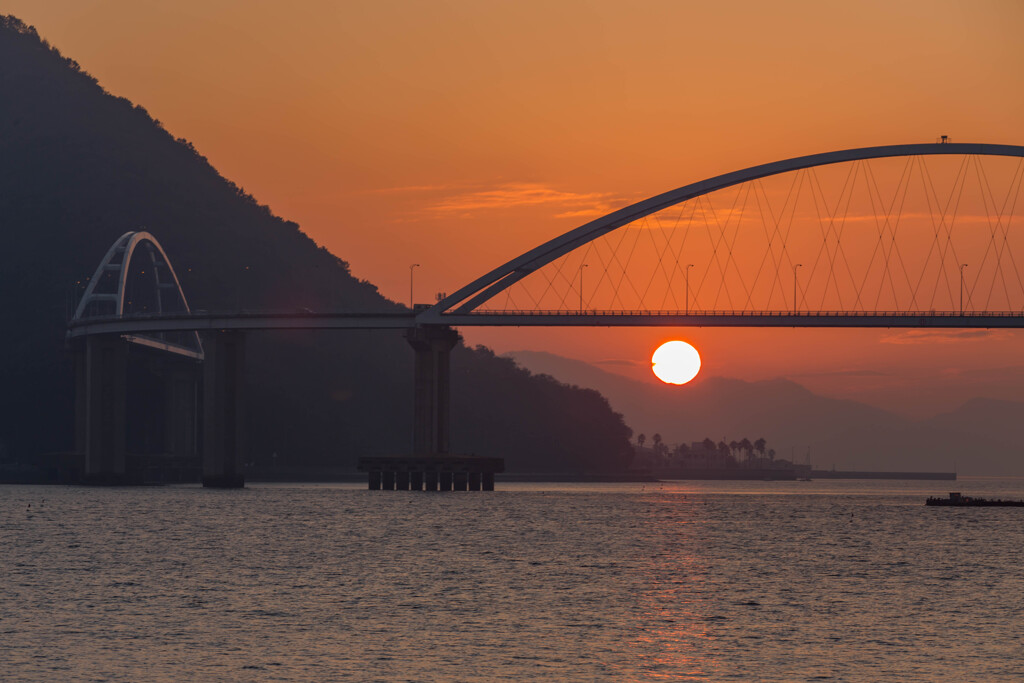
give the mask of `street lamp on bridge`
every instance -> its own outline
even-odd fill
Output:
[[[588,264],[585,263],[580,265],[579,272],[580,270],[580,286],[579,290],[580,298],[579,311],[582,316],[584,308],[584,289],[583,285],[584,279],[584,268],[588,267]]]
[[[794,275],[794,285],[793,308],[793,313],[796,314],[798,307],[798,300],[797,296],[798,292],[797,281],[797,269],[804,264],[799,263],[794,265],[793,269]]]
[[[964,269],[969,265],[965,263],[960,265],[960,299],[959,312],[962,317],[963,314],[963,308],[964,282]]]
[[[689,269],[695,265],[691,263],[686,265],[685,270],[685,280],[686,284],[685,297],[685,314],[688,315],[689,313]]]
[[[414,295],[413,285],[414,279],[414,269],[421,265],[418,263],[414,263],[410,265],[410,309],[414,309]]]

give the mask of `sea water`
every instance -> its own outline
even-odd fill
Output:
[[[114,488],[0,486],[0,678],[4,681],[473,681],[508,680],[881,681],[1018,681],[1024,679],[1024,508],[926,508],[925,497],[962,489],[965,494],[1024,498],[1024,480],[978,480],[951,482],[832,481],[822,482],[683,482],[660,484],[499,484],[496,492],[425,493],[364,490],[353,485],[251,485],[235,492],[188,487]]]

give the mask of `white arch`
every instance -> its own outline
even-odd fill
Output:
[[[418,323],[442,323],[445,313],[468,314],[485,302],[541,267],[603,235],[663,209],[712,192],[745,182],[796,170],[844,162],[889,157],[927,155],[980,155],[1024,157],[1024,146],[974,143],[931,143],[881,146],[838,151],[799,157],[755,166],[697,182],[655,196],[618,210],[581,226],[543,244],[506,263],[460,289],[417,316]]]
[[[153,285],[157,292],[158,314],[167,312],[190,313],[188,303],[172,265],[161,245],[152,234],[144,231],[128,231],[118,238],[105,254],[88,285],[76,309],[73,321],[80,321],[94,317],[107,317],[122,318],[124,313],[127,283],[132,258],[139,247],[144,244],[148,245],[148,252],[152,260]],[[203,358],[203,350],[197,333],[193,333],[194,343],[187,346],[169,342],[160,337],[130,335],[125,338],[130,341],[201,359]],[[180,301],[183,311],[163,311],[163,289],[173,290]],[[97,290],[102,283],[111,281],[103,277],[107,274],[115,275],[117,284],[115,291],[102,292]],[[90,314],[90,306],[93,310],[108,304],[109,315]]]

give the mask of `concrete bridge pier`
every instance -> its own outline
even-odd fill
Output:
[[[198,451],[197,437],[198,433],[197,417],[198,403],[198,391],[201,384],[201,366],[197,361],[189,360],[165,362],[164,435],[164,452],[179,457],[195,456]]]
[[[449,453],[450,395],[450,352],[459,340],[458,332],[447,326],[421,326],[408,329],[406,337],[415,352],[414,383],[414,420],[413,453],[419,456],[437,455]]]
[[[82,455],[79,475],[82,482],[102,484],[126,484],[126,410],[128,354],[127,343],[117,334],[90,335],[75,355],[76,378],[76,451]]]
[[[244,476],[242,471],[243,453],[243,431],[242,426],[244,367],[244,332],[220,330],[203,334],[203,345],[205,354],[203,384],[203,487],[238,488],[244,487]]]

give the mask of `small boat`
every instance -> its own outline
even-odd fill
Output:
[[[959,492],[950,492],[948,498],[929,497],[926,501],[926,505],[931,506],[1011,506],[1024,507],[1024,500],[1010,500],[992,499],[964,496]]]

